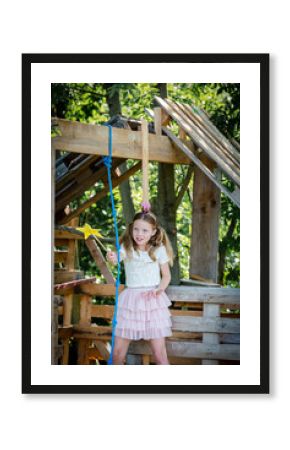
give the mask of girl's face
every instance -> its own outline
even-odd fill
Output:
[[[156,231],[151,224],[141,219],[137,219],[133,224],[133,238],[135,242],[140,249],[145,249],[146,245],[154,234],[156,233]]]

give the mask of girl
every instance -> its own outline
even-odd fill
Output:
[[[123,365],[131,339],[136,340],[142,339],[149,340],[156,363],[160,365],[169,365],[164,338],[172,335],[171,326],[171,315],[168,308],[171,303],[165,292],[171,278],[169,266],[173,264],[173,252],[170,242],[164,229],[158,225],[156,217],[150,212],[139,212],[134,217],[133,221],[121,237],[120,259],[124,261],[126,281],[126,289],[120,294],[117,315],[117,323],[115,331],[115,343],[113,353],[113,364]],[[109,262],[116,264],[118,256],[113,252],[108,252],[107,257]]]

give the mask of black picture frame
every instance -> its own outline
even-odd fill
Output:
[[[22,393],[27,394],[83,394],[248,394],[269,393],[269,225],[269,70],[270,54],[233,53],[225,54],[87,54],[36,54],[22,54]],[[253,385],[246,384],[236,385],[111,385],[42,385],[32,384],[31,361],[31,288],[33,281],[31,277],[31,70],[32,64],[42,64],[51,63],[58,64],[75,63],[79,64],[96,62],[105,64],[116,63],[124,64],[131,63],[189,63],[194,64],[225,63],[236,64],[234,63],[258,64],[260,71],[260,238],[260,261],[261,265],[260,280],[260,383]]]

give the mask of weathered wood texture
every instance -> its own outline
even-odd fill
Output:
[[[204,304],[204,312],[203,312],[205,320],[208,320],[213,319],[216,321],[220,320],[219,315],[220,317],[220,306],[218,305],[208,304]],[[219,336],[217,332],[207,332],[211,330],[205,330],[207,331],[203,333],[203,339],[202,339],[204,344],[219,344]],[[202,364],[205,365],[218,365],[218,360],[208,359],[203,359]]]
[[[108,194],[109,190],[109,186],[106,180],[103,188],[101,191],[94,195],[88,200],[84,202],[78,207],[67,215],[67,216],[63,214],[59,216],[58,220],[58,224],[65,224],[71,219],[79,215],[93,204],[94,204],[103,198]],[[117,187],[125,181],[129,179],[129,177],[136,173],[141,167],[141,162],[139,162],[133,166],[121,175],[112,179],[112,187],[113,189]],[[67,196],[67,202],[72,200],[72,197],[68,198]]]
[[[194,172],[193,198],[192,219],[191,249],[190,256],[190,274],[198,275],[217,283],[218,273],[218,239],[220,212],[220,191],[203,173],[198,167],[195,167]],[[202,158],[205,165],[213,170],[213,163],[204,156]]]
[[[239,305],[239,290],[228,288],[202,288],[187,286],[169,286],[166,293],[173,302],[178,301],[185,304],[203,304],[203,311],[186,311],[170,309],[173,327],[173,336],[166,340],[169,359],[173,358],[171,364],[177,363],[183,364],[184,358],[193,360],[196,365],[201,359],[203,364],[217,363],[222,359],[223,365],[227,361],[239,361],[239,331],[240,323],[238,318],[220,317],[219,310],[221,304],[234,304]],[[77,288],[82,290],[80,305],[80,319],[77,324],[71,325],[70,310],[70,304],[66,314],[64,310],[64,326],[59,329],[59,335],[64,343],[64,356],[61,363],[68,364],[68,342],[69,336],[73,336],[78,342],[78,364],[88,364],[96,358],[107,360],[109,356],[108,344],[111,340],[112,329],[110,322],[113,316],[114,309],[113,305],[92,305],[93,296],[114,296],[116,287],[112,284],[105,285],[89,284],[83,284]],[[147,364],[154,363],[151,352],[147,342],[141,340],[130,344],[127,360],[127,364]],[[94,317],[108,319],[108,325],[98,325],[91,323]],[[94,350],[90,349],[93,344]],[[120,291],[125,287],[121,286]]]
[[[72,152],[106,156],[108,152],[108,130],[106,126],[88,124],[60,119],[56,119],[62,135],[52,139],[52,146],[54,150],[65,150]],[[117,128],[113,128],[113,157],[129,159],[142,159],[142,145],[141,132]],[[157,136],[153,134],[149,134],[149,160],[163,162],[178,164],[190,164],[189,159],[176,150],[168,138],[164,136]]]
[[[168,356],[205,359],[211,360],[212,359],[235,360],[239,360],[240,356],[240,346],[235,344],[213,344],[197,343],[190,341],[184,341],[171,340],[167,339],[166,345]],[[145,354],[152,354],[150,346],[146,341],[131,341],[129,348],[129,353],[142,355]]]
[[[52,305],[51,312],[52,316],[51,335],[51,364],[53,365],[57,365],[58,363],[59,358],[61,355],[62,348],[59,346],[58,341],[59,338],[58,333],[58,309],[62,303],[62,298],[59,296],[52,296]]]
[[[223,140],[219,140],[217,136],[212,134],[210,128],[204,123],[199,115],[194,115],[193,110],[189,116],[188,110],[184,109],[183,106],[168,99],[163,99],[159,97],[154,97],[158,103],[178,124],[182,128],[198,147],[202,149],[221,169],[225,174],[233,180],[236,185],[240,186],[239,164],[233,155],[233,151],[230,152],[224,145],[225,137]],[[231,145],[228,140],[228,144]]]
[[[87,239],[86,238],[85,243],[98,268],[99,268],[107,283],[113,283],[116,281],[115,280],[102,253],[94,239]]]

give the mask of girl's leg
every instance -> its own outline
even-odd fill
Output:
[[[130,339],[120,338],[122,337],[115,336],[114,346],[113,353],[113,364],[116,365],[123,365],[128,349],[130,343]]]
[[[157,365],[169,365],[169,360],[168,362],[166,347],[165,342],[165,338],[163,337],[164,338],[152,339],[151,338],[150,343],[153,354]]]

